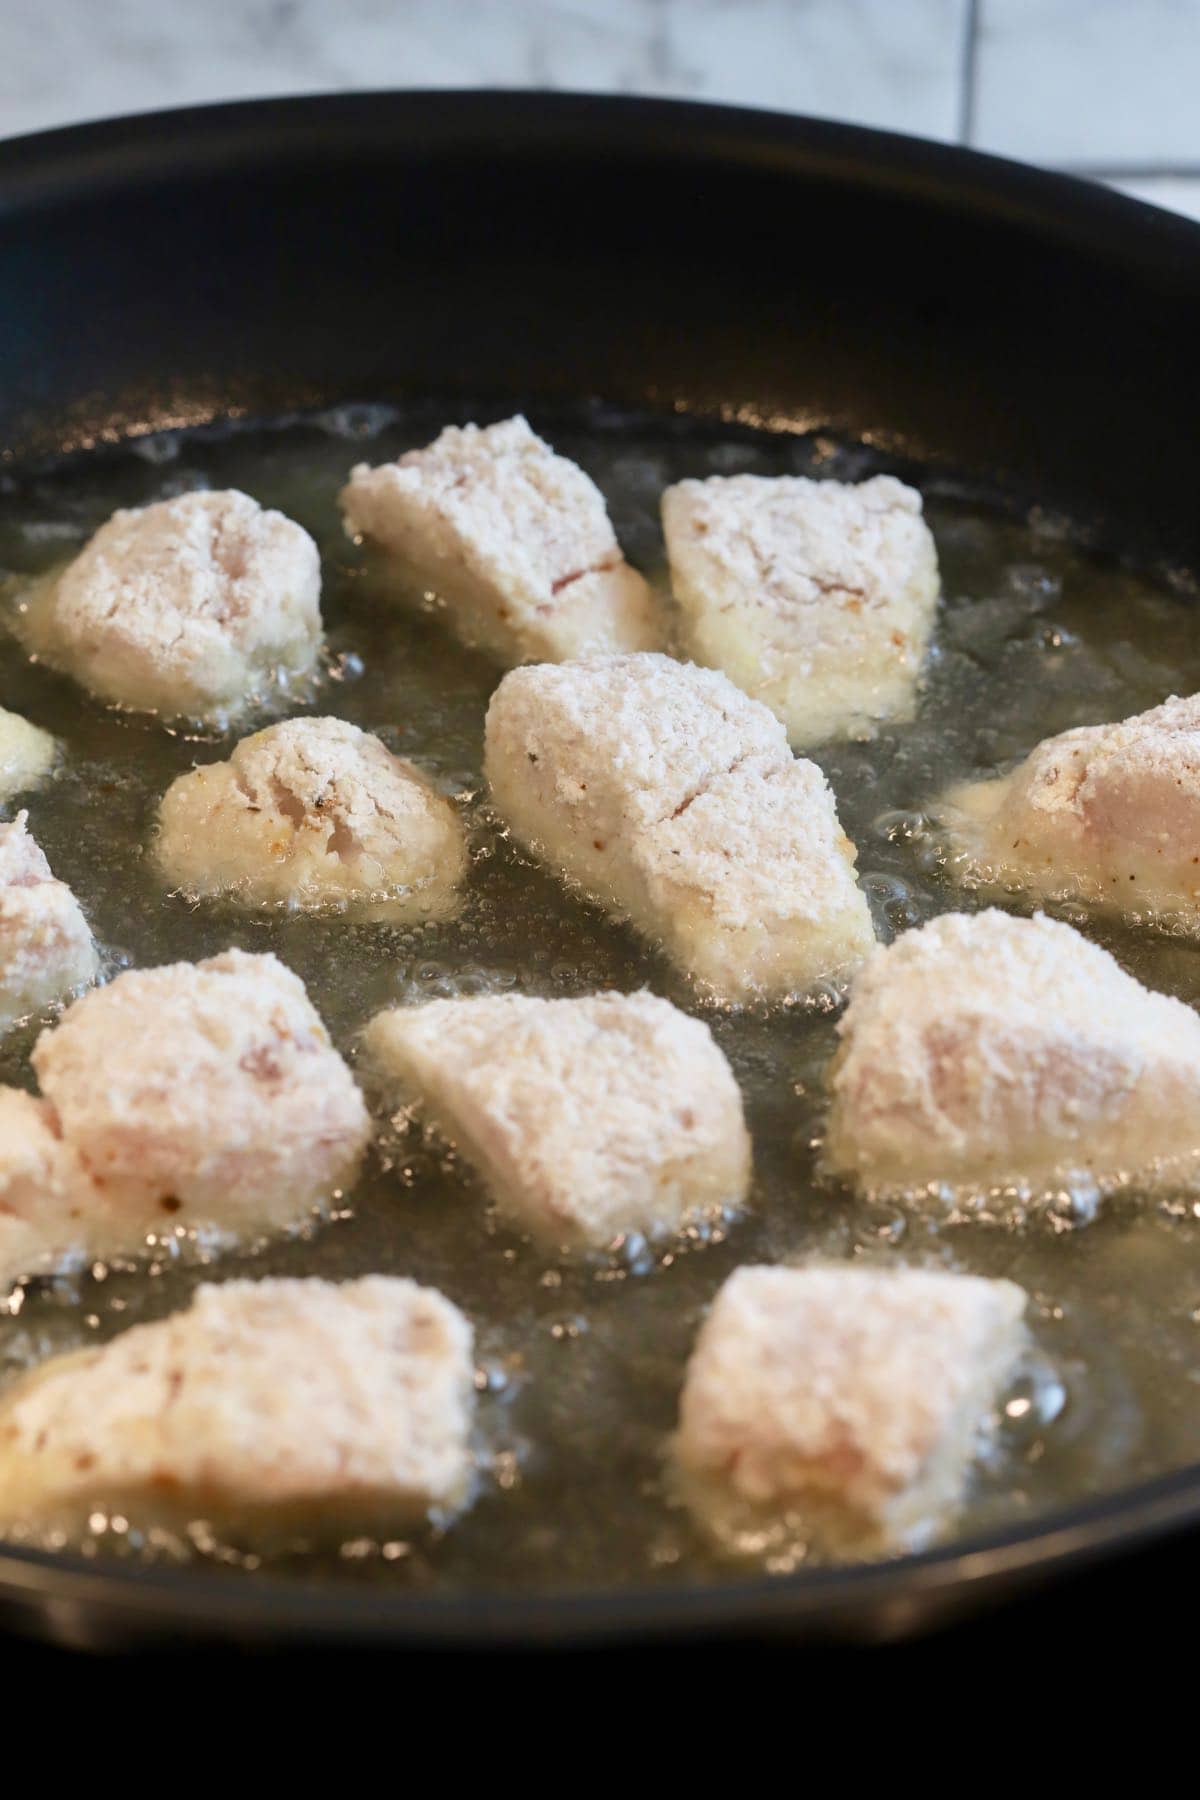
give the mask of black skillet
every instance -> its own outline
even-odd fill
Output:
[[[3,464],[236,411],[264,415],[343,399],[486,392],[523,404],[582,397],[723,416],[788,431],[826,425],[928,466],[968,472],[1066,513],[1113,547],[1170,567],[1200,565],[1196,406],[1200,385],[1200,228],[1078,182],[961,151],[852,128],[747,112],[625,99],[429,93],[325,98],[220,107],[102,124],[0,144],[0,480]],[[751,1633],[798,1638],[905,1633],[1200,1520],[1200,1466],[1016,1528],[886,1564],[691,1590],[491,1597],[369,1595],[188,1572],[101,1570],[78,1559],[0,1552],[0,1624],[74,1644],[113,1646],[150,1640],[491,1645]]]

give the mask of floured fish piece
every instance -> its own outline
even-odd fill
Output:
[[[1200,696],[1170,698],[1159,707],[1116,724],[1076,728],[1044,741],[1007,776],[956,786],[932,809],[953,845],[950,871],[963,883],[1026,892],[1046,900],[1077,899],[1102,910],[1200,934]]]
[[[726,1281],[700,1331],[686,1374],[673,1455],[685,1499],[726,1548],[762,1543],[765,1534],[782,1527],[831,1551],[913,1548],[951,1520],[962,1502],[970,1467],[1025,1347],[1024,1292],[1012,1282],[917,1269],[742,1267]]]
[[[312,674],[322,642],[319,554],[309,534],[279,512],[265,510],[243,492],[231,490],[190,493],[138,509],[116,511],[67,566],[32,585],[14,621],[19,636],[43,661],[69,674],[100,699],[128,709],[221,724]]]
[[[974,1190],[1008,1183],[1045,1192],[1080,1181],[1103,1192],[1121,1185],[1195,1181],[1200,1174],[1200,1017],[1182,1001],[1148,990],[1121,969],[1113,957],[1062,922],[987,912],[941,916],[877,951],[859,976],[839,1026],[841,1045],[830,1075],[832,1105],[824,1157],[830,1168],[868,1190],[901,1192],[931,1185]]]
[[[782,724],[720,673],[652,653],[514,670],[501,683],[488,707],[484,766],[496,809],[524,847],[610,912],[625,917],[709,993],[731,1002],[790,996],[853,972],[875,942],[867,902],[855,878],[856,851],[841,829],[832,792],[816,764],[792,758]]]
[[[680,609],[682,648],[697,662],[724,670],[739,687],[768,706],[784,722],[792,746],[802,747],[868,730],[881,721],[911,719],[915,710],[918,682],[934,624],[940,583],[935,542],[923,519],[920,493],[886,475],[855,484],[786,476],[769,478],[745,474],[682,482],[665,490],[661,513],[674,593]]]
[[[440,1001],[383,1012],[371,1022],[364,1039],[365,1055],[395,1105],[414,1100],[477,1167],[501,1210],[519,1225],[550,1241],[600,1246],[630,1231],[653,1237],[742,1203],[749,1185],[751,1154],[738,1085],[706,1025],[647,992],[549,1000],[515,995]]]
[[[6,1030],[14,1021],[81,990],[95,979],[99,963],[91,931],[72,889],[54,876],[42,850],[27,829],[28,814],[22,811],[12,823],[0,824],[0,1030]]]
[[[323,1202],[354,1181],[371,1132],[365,1102],[295,975],[273,957],[232,950],[203,962],[127,972],[70,1005],[57,1026],[41,1034],[31,1058],[42,1089],[40,1103],[2,1089],[11,1133],[0,1141],[0,1192],[8,1184],[0,1227],[0,1283],[142,1249],[148,1234],[188,1230],[224,1246],[298,1226]]]
[[[464,829],[455,807],[416,768],[391,754],[378,738],[340,719],[299,717],[276,724],[238,743],[228,761],[203,765],[176,779],[162,799],[155,853],[165,878],[191,899],[226,894],[251,907],[287,906],[302,910],[340,908],[393,922],[442,918],[453,910],[467,863]]]
[[[469,1438],[474,1398],[471,1326],[457,1308],[436,1291],[404,1279],[372,1276],[339,1285],[316,1279],[240,1281],[200,1288],[187,1311],[130,1329],[104,1346],[50,1359],[0,1395],[0,1531],[82,1533],[92,1515],[120,1515],[136,1528],[159,1525],[181,1530],[197,1519],[218,1536],[265,1545],[301,1535],[337,1540],[358,1531],[389,1528],[459,1507],[468,1498],[472,1468]]]
[[[555,453],[519,416],[490,426],[447,427],[433,443],[376,468],[356,466],[341,496],[347,532],[378,545],[393,561],[404,588],[415,598],[429,594],[441,601],[456,635],[507,665],[656,647],[663,641],[652,593],[644,578],[625,561],[599,490],[581,468]]]

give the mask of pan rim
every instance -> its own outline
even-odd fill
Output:
[[[595,150],[598,144],[675,161],[717,161],[866,182],[876,188],[915,191],[948,209],[975,210],[982,204],[1020,224],[1053,226],[1057,234],[1102,242],[1119,232],[1124,252],[1200,282],[1200,268],[1182,269],[1181,259],[1200,245],[1200,223],[1079,174],[1034,166],[993,152],[839,120],[707,101],[555,90],[479,87],[336,91],[209,103],[116,115],[0,139],[0,230],[17,209],[129,183],[135,174],[153,180],[220,171],[223,159],[252,151],[258,168],[312,153],[322,124],[350,149],[367,139],[378,147],[383,132],[397,144],[426,152],[496,148],[496,127],[502,125],[504,155],[555,145]],[[169,138],[173,160],[167,168],[161,154]]]
[[[0,1625],[41,1617],[42,1630],[55,1640],[87,1648],[89,1609],[105,1609],[104,1647],[141,1647],[183,1627],[206,1641],[231,1640],[260,1645],[321,1645],[383,1644],[452,1648],[573,1647],[651,1641],[698,1632],[726,1635],[812,1627],[828,1638],[887,1640],[981,1602],[997,1587],[1029,1589],[1043,1580],[1081,1571],[1110,1555],[1129,1554],[1200,1521],[1200,1465],[1193,1465],[1027,1520],[886,1560],[674,1586],[567,1587],[530,1593],[492,1590],[397,1592],[179,1566],[102,1565],[79,1554],[0,1545]]]
[[[503,130],[505,155],[563,146],[742,166],[911,193],[945,209],[987,214],[1136,267],[1144,277],[1200,294],[1200,225],[1070,173],[1040,170],[980,151],[834,121],[693,101],[481,88],[470,90],[374,90],[231,102],[142,113],[62,127],[0,142],[0,250],[9,220],[97,192],[127,192],[139,183],[213,174],[252,153],[258,167],[313,155],[326,147],[391,146],[431,155],[482,147]],[[442,1645],[585,1644],[703,1633],[812,1627],[824,1633],[895,1635],[938,1607],[946,1610],[997,1589],[1071,1571],[1200,1523],[1200,1462],[1017,1523],[883,1562],[705,1582],[519,1593],[481,1590],[403,1593],[182,1567],[102,1566],[82,1556],[0,1545],[0,1622],[30,1627],[61,1642],[90,1643],[92,1616],[105,1615],[97,1639],[159,1643],[174,1630],[245,1641]]]

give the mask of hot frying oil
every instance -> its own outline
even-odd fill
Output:
[[[477,1325],[481,1479],[474,1507],[449,1528],[282,1559],[285,1569],[406,1586],[519,1587],[691,1580],[739,1571],[710,1548],[665,1491],[662,1459],[697,1322],[721,1282],[739,1263],[817,1257],[931,1263],[1016,1280],[1029,1292],[1036,1353],[956,1529],[1009,1521],[1195,1460],[1200,1440],[1200,1224],[1189,1206],[1123,1196],[1090,1221],[1086,1195],[1031,1214],[1011,1193],[958,1212],[856,1198],[818,1173],[824,1071],[835,1042],[836,995],[741,1015],[703,1008],[742,1085],[755,1146],[756,1180],[746,1214],[667,1248],[630,1240],[587,1262],[556,1258],[503,1227],[451,1150],[384,1123],[361,1184],[300,1236],[208,1261],[202,1248],[167,1235],[137,1268],[105,1268],[16,1291],[0,1314],[0,1376],[184,1305],[198,1281],[240,1275],[404,1273],[443,1289]],[[340,1047],[353,1059],[359,1029],[383,1005],[509,989],[550,996],[646,985],[689,1008],[698,1002],[664,962],[522,859],[486,816],[480,771],[484,712],[499,671],[450,639],[437,615],[401,611],[340,527],[335,494],[356,460],[382,461],[433,436],[449,415],[432,407],[347,409],[279,425],[168,436],[46,471],[0,477],[0,573],[7,591],[73,553],[110,512],[204,486],[241,488],[306,525],[322,547],[328,659],[314,710],[350,718],[426,769],[462,808],[472,830],[473,866],[458,919],[411,930],[286,914],[253,916],[225,904],[190,905],[164,893],[146,853],[161,792],[194,762],[227,757],[233,741],[110,712],[9,645],[0,664],[0,702],[57,734],[67,751],[57,779],[28,800],[32,826],[54,869],[79,894],[112,970],[241,948],[274,951],[302,977]],[[1080,549],[1064,527],[934,482],[925,496],[943,570],[945,604],[916,722],[812,752],[830,778],[883,937],[973,900],[948,884],[925,809],[950,782],[999,769],[1053,731],[1122,717],[1200,687],[1200,643],[1193,607],[1165,586]],[[533,423],[597,479],[629,557],[665,587],[657,499],[669,481],[715,473],[866,475],[876,466],[863,449],[674,420],[582,413],[537,415]],[[1084,921],[1138,979],[1195,1004],[1200,998],[1200,945]],[[95,1553],[145,1556],[181,1553],[108,1520],[96,1522]],[[0,1049],[0,1080],[32,1086],[27,1054],[43,1018],[16,1030]],[[189,1555],[237,1560],[198,1525]]]

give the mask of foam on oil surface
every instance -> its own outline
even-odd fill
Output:
[[[951,1214],[860,1201],[817,1174],[823,1071],[835,1041],[832,1003],[740,1016],[705,1010],[744,1088],[757,1172],[750,1211],[708,1237],[656,1252],[635,1241],[594,1263],[556,1262],[491,1218],[474,1181],[443,1147],[387,1130],[359,1189],[299,1239],[209,1261],[203,1247],[165,1240],[146,1268],[101,1270],[13,1295],[0,1319],[0,1380],[34,1361],[184,1305],[196,1281],[233,1275],[403,1273],[439,1286],[475,1319],[480,1347],[481,1497],[452,1529],[380,1544],[357,1540],[316,1566],[329,1577],[423,1586],[530,1586],[689,1579],[729,1572],[666,1495],[661,1458],[696,1323],[721,1281],[740,1262],[814,1256],[926,1261],[1014,1279],[1029,1290],[1039,1359],[1010,1401],[997,1449],[980,1474],[960,1530],[1015,1518],[1193,1460],[1200,1430],[1200,1225],[1192,1207],[1121,1197],[1089,1224],[1085,1194],[1028,1219],[1019,1194]],[[519,858],[488,822],[479,790],[483,716],[498,671],[452,642],[435,620],[401,613],[341,532],[334,497],[350,466],[430,439],[449,412],[358,407],[277,426],[161,438],[35,476],[0,476],[0,575],[32,575],[70,554],[112,510],[201,486],[238,486],[304,523],[322,546],[330,660],[315,705],[374,731],[458,796],[473,826],[474,864],[459,920],[414,930],[187,905],[163,895],[145,853],[159,794],[191,762],[227,756],[233,737],[197,737],[103,710],[8,646],[0,670],[0,704],[26,713],[65,742],[61,776],[29,802],[32,824],[54,867],[80,894],[112,967],[210,955],[230,944],[275,951],[300,974],[343,1050],[381,1005],[509,988],[552,995],[645,985],[691,1007],[687,986],[623,930],[584,908]],[[1200,643],[1191,606],[1152,582],[1074,548],[1064,530],[933,489],[926,508],[941,553],[946,599],[919,719],[868,741],[820,748],[878,920],[887,935],[970,900],[945,882],[922,809],[951,781],[994,770],[1054,730],[1129,714],[1200,685]],[[683,476],[736,472],[866,474],[877,466],[864,450],[664,419],[575,414],[533,420],[599,481],[630,559],[661,582],[660,489]],[[1200,948],[1182,940],[1087,924],[1138,978],[1194,1003],[1200,998]],[[198,1528],[193,1546],[139,1542],[120,1521],[97,1521],[97,1554],[234,1556]],[[2,1045],[0,1079],[28,1085],[33,1021]],[[805,1549],[792,1535],[761,1545],[767,1566],[793,1567]],[[300,1552],[281,1565],[312,1575],[315,1563]]]

